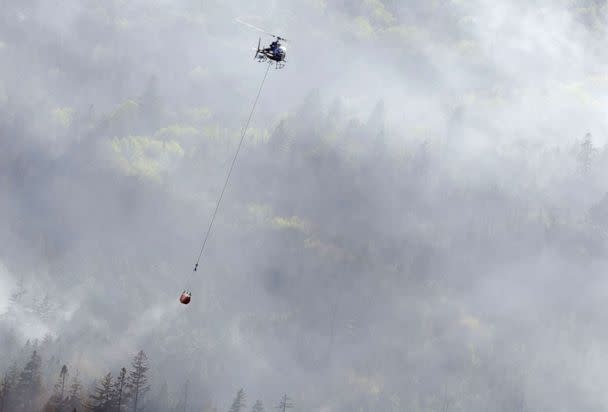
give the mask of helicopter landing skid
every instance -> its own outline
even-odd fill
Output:
[[[281,69],[285,67],[285,62],[281,61],[278,61],[271,59],[264,55],[260,54],[256,56],[257,61],[260,62],[265,62],[270,61],[270,64],[275,63],[275,69]]]

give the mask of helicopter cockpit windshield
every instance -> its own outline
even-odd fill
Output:
[[[286,48],[283,46],[279,46],[274,49],[274,52],[275,56],[280,57],[284,57],[286,53]]]

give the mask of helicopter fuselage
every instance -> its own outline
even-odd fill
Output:
[[[286,61],[286,47],[277,41],[272,43],[269,47],[264,48],[260,48],[258,43],[258,48],[256,52],[256,58],[261,62],[268,60],[276,62],[277,68],[282,68]]]
[[[283,45],[273,49],[272,48],[268,48],[262,49],[258,51],[258,57],[260,56],[264,56],[264,57],[274,61],[280,62],[285,60],[286,54],[286,49]]]

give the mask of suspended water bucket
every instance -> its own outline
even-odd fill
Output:
[[[179,301],[180,299],[180,303],[184,304],[185,305],[189,304],[191,300],[191,295],[189,292],[185,291],[180,295]]]

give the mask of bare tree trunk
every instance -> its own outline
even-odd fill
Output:
[[[444,387],[444,398],[442,410],[444,412],[448,412],[449,406],[449,402],[447,390],[447,382]]]
[[[64,399],[64,392],[65,384],[66,374],[62,374],[62,379],[61,392],[60,401],[60,405],[63,405]]]
[[[187,412],[188,393],[188,390],[189,380],[187,380],[185,384],[185,392],[184,407],[183,411],[186,412]]]
[[[134,407],[133,411],[136,412],[137,412],[138,396],[138,387],[136,387],[135,390]]]

